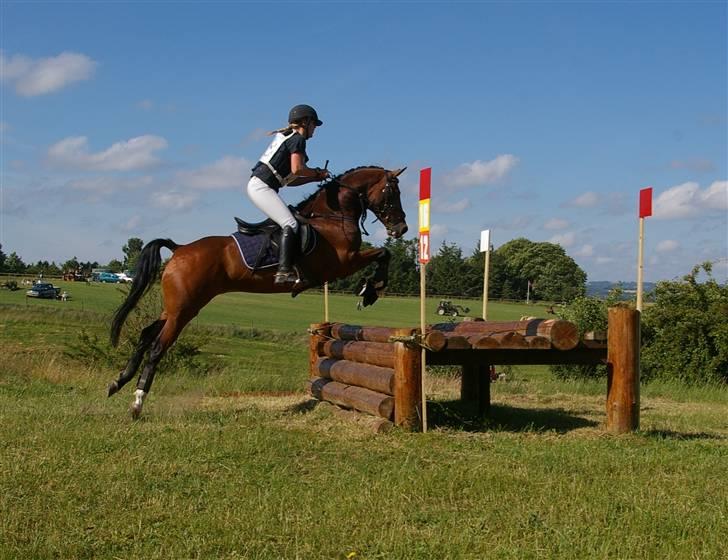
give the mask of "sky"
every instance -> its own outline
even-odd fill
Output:
[[[714,261],[714,277],[728,280],[728,3],[714,2],[336,2],[40,2],[3,0],[0,4],[0,239],[3,253],[17,252],[27,264],[43,259],[60,263],[72,258],[103,263],[123,258],[122,247],[130,237],[169,237],[181,244],[209,235],[227,235],[234,230],[234,215],[253,222],[264,218],[243,193],[251,168],[270,141],[265,132],[284,126],[291,105],[313,104],[324,124],[308,142],[309,164],[340,173],[362,164],[408,169],[400,178],[411,237],[416,237],[419,169],[432,167],[431,244],[456,243],[467,256],[477,249],[481,230],[490,229],[495,248],[517,237],[560,244],[593,281],[635,281],[637,264],[639,189],[652,186],[654,214],[645,220],[645,281],[678,279],[702,261]],[[315,184],[282,190],[284,201],[293,205],[315,190]],[[386,236],[381,224],[373,224],[368,241],[380,245]]]

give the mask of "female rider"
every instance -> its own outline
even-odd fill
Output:
[[[294,106],[289,113],[287,127],[268,133],[276,136],[254,167],[247,188],[248,195],[255,205],[282,228],[279,252],[279,267],[274,280],[276,284],[296,282],[296,275],[293,269],[294,253],[298,245],[298,223],[287,206],[278,194],[280,188],[286,186],[297,186],[327,178],[330,174],[324,169],[307,167],[306,140],[312,137],[317,126],[323,125],[313,107],[304,104]]]

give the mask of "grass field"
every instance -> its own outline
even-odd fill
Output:
[[[458,384],[450,372],[433,371],[427,381],[431,432],[372,434],[364,421],[344,420],[330,408],[311,407],[301,388],[307,376],[306,327],[323,319],[322,296],[308,293],[298,297],[231,294],[217,298],[196,319],[188,335],[203,337],[203,358],[215,365],[206,376],[189,371],[159,376],[140,421],[129,421],[130,388],[107,400],[104,387],[118,372],[74,360],[65,353],[83,331],[107,337],[109,315],[122,298],[115,286],[60,284],[72,294],[71,302],[26,300],[22,292],[0,291],[0,424],[0,558],[476,558],[725,558],[728,529],[728,391],[715,387],[689,388],[667,384],[643,386],[641,432],[617,438],[603,434],[605,381],[565,382],[553,379],[544,367],[517,368],[493,385],[494,410],[490,419],[475,418],[456,403]],[[361,324],[418,325],[419,303],[413,299],[385,298],[369,309],[357,312],[353,296],[333,296],[331,319]],[[510,320],[525,315],[543,315],[543,309],[509,304],[490,304],[491,317]],[[434,300],[428,302],[429,316],[436,320]]]

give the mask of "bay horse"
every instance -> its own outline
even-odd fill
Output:
[[[401,204],[398,177],[406,168],[391,171],[378,167],[357,167],[331,179],[296,207],[299,221],[310,224],[317,233],[317,244],[312,253],[295,261],[302,280],[291,285],[278,285],[273,282],[275,268],[251,270],[244,265],[235,239],[231,236],[215,236],[205,237],[185,245],[179,245],[169,239],[156,239],[146,244],[140,253],[133,282],[127,297],[114,314],[111,325],[111,344],[117,346],[122,327],[128,315],[156,280],[162,261],[160,252],[163,247],[172,251],[173,255],[166,265],[161,278],[163,310],[159,318],[141,330],[136,347],[125,368],[108,387],[108,396],[115,394],[135,375],[148,351],[148,357],[138,381],[131,413],[135,419],[141,414],[144,398],[149,393],[158,363],[188,323],[217,295],[234,291],[264,293],[291,292],[293,298],[307,288],[350,275],[372,263],[377,263],[373,277],[366,279],[362,293],[364,306],[373,304],[387,284],[389,252],[386,248],[361,249],[362,238],[359,223],[363,225],[367,210],[371,210],[385,227],[389,236],[399,238],[408,230]]]

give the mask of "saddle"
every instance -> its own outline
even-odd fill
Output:
[[[246,266],[254,270],[273,266],[277,266],[280,238],[282,230],[278,224],[271,219],[253,223],[249,223],[235,216],[237,231],[233,236],[236,240]],[[289,207],[299,224],[298,235],[300,244],[298,248],[298,254],[303,256],[312,252],[316,246],[317,238],[315,229],[293,208]]]

